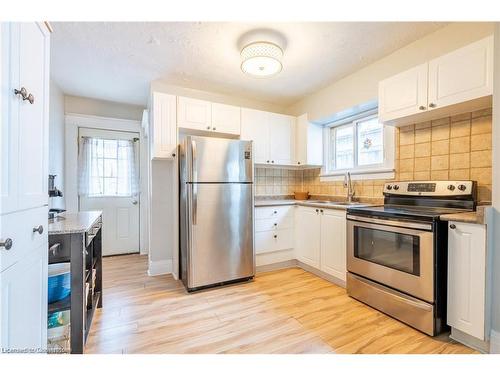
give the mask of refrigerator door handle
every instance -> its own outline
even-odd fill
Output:
[[[191,142],[192,154],[192,184],[191,182],[192,190],[192,224],[196,226],[197,218],[197,163],[197,147],[196,143],[193,139]]]

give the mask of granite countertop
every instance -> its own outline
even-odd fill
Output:
[[[305,200],[283,199],[255,199],[255,207],[277,206],[284,205],[296,205],[332,209],[347,210],[348,207],[360,207],[371,206],[374,204],[358,202],[352,205],[334,204],[339,201],[326,202],[326,199],[321,202],[315,202],[315,200]]]
[[[53,219],[49,219],[48,232],[49,235],[54,234],[60,234],[83,233],[89,230],[100,218],[102,214],[102,211],[82,211],[75,213],[64,213],[57,216]]]
[[[466,212],[451,214],[440,215],[440,220],[445,221],[453,221],[466,223],[481,224],[486,224],[486,219],[485,210],[492,206],[477,206],[477,210],[472,212]]]

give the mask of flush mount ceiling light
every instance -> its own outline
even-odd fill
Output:
[[[241,59],[242,57],[241,70],[245,73],[257,77],[269,77],[278,74],[283,68],[281,60],[283,56],[283,49],[275,43],[263,41],[259,41],[257,42],[253,42],[243,47],[241,51]]]

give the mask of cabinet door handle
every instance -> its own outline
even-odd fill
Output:
[[[50,245],[49,252],[52,252],[52,255],[55,256],[59,249],[61,245],[60,243],[56,243],[51,246]]]
[[[4,240],[0,240],[0,247],[2,247],[6,250],[10,250],[11,249],[13,244],[13,240],[11,238],[7,238]]]
[[[424,106],[419,106],[419,110],[424,110],[427,108]]]
[[[449,228],[450,226],[450,229],[456,229],[456,225],[454,224],[450,224]]]
[[[39,227],[34,227],[32,230],[33,233],[37,233],[36,232],[41,235],[42,234],[43,234],[44,229],[42,225],[37,226]]]
[[[21,87],[21,90],[15,89],[14,90],[15,95],[20,95],[23,100],[24,101],[28,100],[30,104],[33,104],[34,102],[34,96],[30,93],[28,93],[25,87]]]

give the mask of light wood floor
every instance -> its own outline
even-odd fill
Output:
[[[170,276],[147,277],[147,257],[134,255],[104,258],[104,307],[96,314],[86,348],[86,353],[473,353],[470,349],[449,339],[447,334],[437,338],[429,337],[347,296],[345,290],[301,269],[295,268],[258,274],[255,281],[191,294],[186,293],[181,283]]]

